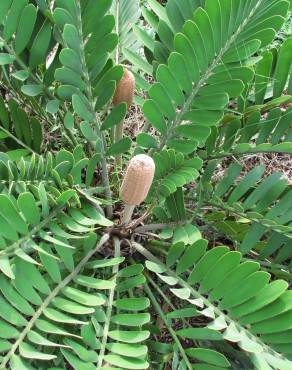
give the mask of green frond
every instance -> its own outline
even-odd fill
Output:
[[[104,1],[98,6],[91,1],[85,3],[78,0],[71,0],[66,3],[62,1],[58,2],[53,15],[55,21],[61,29],[64,42],[64,47],[60,53],[60,61],[63,67],[56,70],[55,75],[56,79],[62,83],[58,89],[58,93],[61,98],[67,100],[71,100],[74,95],[78,96],[89,111],[92,103],[88,95],[92,85],[95,86],[99,76],[109,61],[109,54],[115,47],[117,43],[117,36],[112,32],[115,24],[114,17],[106,14],[111,6],[111,1]],[[85,107],[84,112],[79,116],[87,121],[91,113],[86,113]]]
[[[24,84],[21,87],[23,93],[32,97],[37,96],[43,92],[45,87],[41,78],[34,73],[38,66],[45,63],[47,57],[47,53],[52,50],[55,44],[53,37],[53,28],[49,20],[43,17],[41,22],[36,21],[42,17],[40,15],[41,11],[34,5],[25,0],[16,1],[4,0],[0,12],[0,21],[3,27],[3,31],[0,38],[4,53],[2,53],[2,61],[1,65],[5,66],[13,63],[13,70],[12,77]],[[28,51],[28,56],[23,57]]]
[[[55,126],[54,117],[55,114],[62,118],[60,111],[60,100],[56,92],[54,82],[54,74],[56,69],[59,65],[59,56],[62,42],[59,28],[54,26],[53,17],[50,9],[45,1],[38,2],[37,6],[31,3],[27,0],[16,1],[4,0],[0,12],[0,23],[2,27],[0,38],[2,60],[1,64],[2,68],[3,80],[1,83],[8,92],[12,91],[15,96],[22,102],[29,106],[31,111],[47,123],[51,127]],[[65,131],[71,145],[77,143],[73,133],[67,128],[62,120],[61,124]],[[25,137],[28,141],[28,132]]]
[[[161,134],[160,149],[166,145],[179,151],[181,147],[187,143],[194,151],[199,145],[203,145],[209,135],[207,129],[218,124],[223,119],[224,111],[230,98],[238,97],[243,91],[245,86],[241,79],[247,69],[251,68],[243,65],[249,62],[265,41],[264,36],[267,28],[274,27],[276,32],[281,27],[288,10],[288,1],[276,1],[255,0],[223,3],[211,0],[206,2],[205,7],[196,9],[192,20],[185,21],[182,32],[176,34],[174,40],[174,50],[170,55],[167,65],[161,64],[158,68],[156,74],[157,82],[149,89],[149,99],[145,103],[143,110],[146,117],[154,128]],[[187,140],[188,136],[176,131],[183,127],[182,123],[187,124],[192,132],[193,139]],[[278,19],[278,23],[270,24],[269,19]],[[196,140],[197,131],[201,141]],[[265,21],[268,11],[270,18]],[[215,104],[209,107],[210,101]],[[200,134],[203,129],[205,134]]]
[[[23,159],[18,162],[11,161],[7,154],[1,153],[0,160],[0,182],[2,194],[1,199],[2,204],[0,214],[1,225],[0,238],[1,249],[0,254],[0,268],[2,272],[11,278],[15,278],[12,267],[15,255],[34,264],[39,263],[30,255],[34,252],[46,255],[51,255],[51,249],[64,249],[71,259],[76,244],[87,238],[88,234],[95,230],[99,226],[111,226],[112,222],[106,219],[91,203],[99,206],[99,201],[93,198],[88,191],[83,190],[81,180],[85,172],[86,178],[91,184],[93,173],[91,166],[96,166],[96,157],[89,160],[83,157],[82,147],[76,148],[73,154],[65,150],[61,151],[54,157],[49,153],[45,158],[33,155],[28,161]]]
[[[196,347],[197,348],[190,348],[184,349],[182,342],[182,338],[177,335],[171,324],[173,324],[172,319],[177,321],[189,317],[193,318],[199,314],[195,308],[190,308],[177,310],[164,314],[155,296],[148,285],[145,285],[145,289],[152,303],[154,309],[155,309],[167,328],[173,340],[173,343],[163,343],[152,341],[150,341],[149,346],[153,368],[159,364],[166,363],[172,360],[172,368],[177,369],[193,369],[192,361],[194,360],[201,361],[195,365],[199,368],[210,365],[217,365],[219,369],[230,368],[231,365],[224,355],[214,350]],[[164,301],[168,303],[172,308],[173,306],[169,299],[164,295],[150,277],[147,278],[152,282],[154,286],[163,296]],[[154,332],[161,334],[159,328],[155,326]],[[205,337],[200,339],[212,339]],[[214,340],[219,339],[212,336]]]
[[[143,326],[149,323],[150,319],[150,315],[148,312],[149,300],[139,293],[139,286],[144,283],[145,279],[142,273],[144,267],[140,264],[134,264],[123,268],[116,274],[116,288],[113,288],[109,295],[109,301],[107,310],[101,349],[98,360],[97,369],[102,369],[106,363],[115,366],[121,366],[125,369],[146,369],[150,366],[147,360],[148,354],[148,348],[144,343],[150,334],[148,330],[144,330]],[[128,295],[128,291],[133,293]]]
[[[174,44],[173,40],[176,32],[180,32],[185,21],[192,18],[194,11],[201,5],[202,1],[200,0],[185,1],[171,0],[167,2],[165,8],[156,0],[146,1],[146,3],[142,8],[142,14],[144,19],[150,26],[146,28],[141,25],[134,25],[133,30],[135,36],[140,44],[144,46],[144,56],[141,51],[127,48],[123,51],[125,56],[141,73],[137,79],[137,86],[143,91],[148,91],[151,86],[142,76],[146,74],[151,75],[155,72],[160,62],[165,64],[170,53],[174,48]],[[142,106],[143,101],[139,102]]]
[[[291,326],[291,297],[287,282],[280,280],[270,282],[270,276],[267,272],[259,271],[259,264],[251,261],[241,262],[241,254],[223,246],[206,251],[207,241],[201,240],[188,247],[178,244],[172,246],[169,251],[165,263],[158,259],[136,242],[135,248],[148,259],[146,266],[152,272],[167,286],[172,294],[182,300],[191,303],[198,310],[198,314],[206,317],[210,320],[209,324],[203,324],[199,328],[194,327],[184,328],[175,332],[180,337],[193,340],[225,340],[235,343],[245,351],[251,354],[251,358],[273,368],[291,369],[290,350],[286,345],[287,335]]]
[[[59,258],[53,255],[46,255],[41,258],[43,269],[39,270],[32,264],[17,257],[14,262],[15,277],[12,285],[2,274],[0,278],[1,301],[2,301],[0,317],[7,321],[0,320],[1,329],[0,333],[2,358],[0,364],[0,368],[6,368],[8,364],[11,369],[38,369],[37,361],[54,361],[58,358],[51,349],[61,351],[68,362],[76,369],[94,369],[93,363],[96,359],[94,352],[86,349],[80,341],[83,336],[89,336],[90,324],[90,316],[106,302],[106,296],[100,290],[107,290],[110,281],[98,281],[89,285],[83,278],[82,274],[89,260],[104,244],[108,240],[108,236],[104,236],[96,246],[96,236],[90,239],[89,250],[76,266],[72,259],[72,266],[68,269],[68,256],[64,253],[59,253]],[[91,287],[86,293],[82,286]],[[31,358],[36,364],[28,364]],[[8,316],[9,312],[13,312],[13,316]],[[13,344],[8,340],[14,340]]]
[[[19,146],[25,149],[29,152],[33,152],[40,153],[41,147],[43,140],[43,134],[41,125],[39,121],[35,118],[30,118],[24,110],[20,108],[18,104],[15,100],[11,99],[7,102],[8,109],[5,105],[5,103],[2,97],[0,97],[0,117],[1,121],[0,126],[0,145],[5,149],[7,142],[7,140],[12,139],[17,148],[18,144]]]
[[[131,138],[124,138],[120,142],[107,146],[105,131],[120,123],[126,114],[125,104],[121,104],[119,108],[109,110],[109,105],[115,92],[116,84],[123,76],[123,68],[119,66],[114,66],[109,54],[116,48],[118,41],[118,35],[114,32],[115,20],[113,15],[107,14],[112,4],[111,0],[104,1],[98,5],[92,1],[85,3],[78,0],[71,0],[67,3],[60,1],[54,12],[55,21],[60,20],[60,25],[64,46],[60,53],[60,61],[63,66],[55,71],[55,78],[62,83],[58,88],[58,94],[61,99],[72,102],[72,107],[78,121],[78,128],[88,142],[90,150],[94,150],[99,156],[102,166],[102,179],[106,192],[106,199],[111,203],[111,193],[109,189],[109,178],[106,160],[105,156],[112,156],[126,152],[131,148]],[[96,114],[103,109],[104,125],[101,124],[99,115]],[[113,213],[108,205],[108,214]]]
[[[0,268],[2,272],[10,278],[14,280],[15,276],[13,269],[14,257],[16,256],[30,263],[38,265],[39,263],[31,254],[34,252],[45,255],[51,255],[53,249],[67,254],[71,262],[75,247],[87,238],[90,233],[96,229],[99,225],[110,226],[111,222],[105,218],[92,206],[84,202],[79,209],[76,206],[76,200],[70,207],[70,201],[77,197],[74,190],[68,190],[60,194],[56,199],[48,198],[45,192],[44,187],[40,185],[34,195],[30,192],[23,192],[16,198],[1,194],[0,199],[1,206],[0,217],[1,226],[0,237],[1,246],[0,255]]]
[[[260,111],[255,111],[247,116],[244,116],[240,119],[235,116],[231,116],[218,130],[214,129],[210,138],[207,142],[207,147],[206,152],[202,151],[200,156],[211,158],[222,158],[230,156],[240,156],[257,153],[275,153],[292,154],[291,142],[292,132],[292,110],[289,106],[284,112],[279,108],[272,108],[264,118]]]
[[[38,369],[37,361],[52,361],[60,365],[60,355],[75,369],[101,369],[107,364],[114,366],[122,366],[126,369],[148,369],[147,347],[143,344],[149,336],[149,331],[140,329],[149,322],[150,316],[147,310],[150,301],[141,294],[140,286],[144,283],[143,266],[139,264],[131,265],[118,270],[118,266],[125,259],[117,254],[112,259],[91,259],[107,241],[109,236],[103,237],[96,247],[96,237],[92,234],[81,242],[87,249],[78,252],[86,256],[75,266],[76,252],[59,239],[49,237],[42,242],[42,249],[37,250],[41,264],[40,270],[22,255],[13,259],[13,285],[4,275],[0,276],[1,306],[0,317],[6,321],[0,320],[0,342],[2,355],[0,368],[4,368],[9,363],[11,368],[16,370],[21,365],[25,369]],[[54,250],[49,242],[54,242]],[[79,241],[81,236],[78,229]],[[79,216],[74,209],[75,216]],[[74,222],[72,218],[71,228]]]
[[[245,92],[240,104],[242,111],[248,112],[254,108],[252,104],[255,104],[255,108],[263,110],[268,109],[275,104],[275,106],[291,102],[291,90],[290,86],[291,76],[291,57],[290,53],[292,40],[290,36],[282,45],[278,50],[268,50],[264,52],[261,59],[257,64],[255,68],[255,78]],[[284,91],[288,92],[288,96],[283,95]]]
[[[53,156],[50,152],[45,156],[41,156],[33,154],[29,157],[27,152],[24,153],[21,159],[15,158],[11,151],[4,153],[0,153],[0,188],[2,192],[13,194],[18,194],[24,191],[28,191],[37,192],[38,186],[43,186],[50,195],[59,196],[62,191],[74,188],[81,192],[83,188],[83,178],[85,178],[85,185],[89,190],[91,185],[95,181],[94,177],[96,166],[100,160],[100,156],[97,154],[88,159],[85,155],[82,146],[77,146],[72,153],[66,150],[61,150]],[[85,196],[86,192],[81,194]]]
[[[265,170],[265,166],[259,166],[250,171],[245,177],[240,177],[242,166],[236,163],[231,165],[223,178],[216,186],[213,194],[206,193],[205,203],[214,206],[214,211],[207,215],[207,219],[215,223],[218,227],[237,240],[238,248],[241,252],[246,253],[253,249],[257,250],[260,260],[271,256],[275,262],[280,263],[291,258],[291,241],[292,237],[291,220],[291,197],[292,193],[287,180],[282,173],[275,173],[264,179],[262,177]]]
[[[174,150],[164,150],[159,153],[154,153],[153,158],[155,162],[156,168],[155,176],[149,198],[150,198],[152,194],[159,197],[165,198],[176,192],[177,188],[181,187],[194,181],[199,175],[199,171],[202,165],[202,161],[200,158],[186,159],[184,158],[183,154],[175,152]]]
[[[145,20],[152,28],[151,33],[143,28],[145,27],[135,27],[134,32],[139,41],[144,45],[146,49],[145,54],[149,63],[156,69],[159,63],[165,64],[170,53],[174,48],[173,40],[176,33],[181,32],[185,21],[192,19],[194,12],[201,4],[201,0],[189,1],[190,0],[184,1],[172,0],[168,1],[165,7],[161,5],[155,0],[147,1],[147,6],[142,8],[142,13]],[[132,54],[127,54],[130,61],[135,65],[137,64],[135,58]],[[143,71],[143,63],[140,65]],[[147,72],[145,68],[143,72]]]
[[[115,16],[116,22],[116,32],[119,37],[118,53],[117,57],[118,59],[116,62],[120,63],[124,61],[125,58],[123,54],[123,49],[132,49],[136,50],[138,48],[136,35],[133,32],[133,27],[138,21],[141,15],[140,3],[139,0],[128,1],[126,0],[113,0],[111,10],[112,14]]]

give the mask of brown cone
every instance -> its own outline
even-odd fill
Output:
[[[152,158],[144,154],[140,154],[133,157],[130,161],[128,165],[124,179],[121,188],[120,193],[120,197],[123,201],[125,203],[129,205],[139,205],[144,201],[147,196],[153,180],[155,171],[155,164]]]
[[[135,86],[135,80],[134,76],[130,71],[125,68],[124,69],[124,73],[122,78],[117,85],[116,91],[114,96],[113,99],[113,105],[117,105],[123,102],[127,103],[129,109],[133,103]]]

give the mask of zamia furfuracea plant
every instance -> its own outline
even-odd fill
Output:
[[[11,370],[226,370],[292,370],[292,176],[292,76],[291,0],[0,0],[0,369]]]

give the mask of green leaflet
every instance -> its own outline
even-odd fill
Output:
[[[13,63],[13,62],[15,59],[16,58],[12,55],[5,53],[0,53],[0,64],[1,66]]]
[[[111,146],[108,150],[106,154],[108,156],[116,155],[121,154],[126,152],[130,149],[132,142],[130,138],[129,137],[125,137],[116,143],[112,145]]]
[[[103,130],[109,129],[122,122],[124,119],[126,115],[127,111],[127,105],[126,103],[122,103],[120,104],[114,108],[105,120],[102,125],[101,128]]]
[[[19,22],[15,40],[15,50],[17,54],[20,54],[26,47],[30,40],[35,24],[37,16],[37,11],[34,5],[33,4],[29,4],[23,9]]]
[[[274,77],[275,78],[274,91],[274,97],[278,97],[282,94],[286,84],[291,68],[291,56],[290,52],[292,44],[292,39],[290,38],[286,40],[286,42],[282,45],[281,50],[280,50]]]

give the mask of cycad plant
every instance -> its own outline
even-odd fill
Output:
[[[291,75],[292,39],[283,35],[283,26],[290,14],[291,3],[287,0],[59,0],[0,0],[0,63],[1,67],[0,134],[0,369],[22,370],[63,369],[88,370],[160,369],[169,370],[220,370],[229,369],[292,370],[292,295],[289,285],[292,279],[292,189],[288,179],[276,169],[268,174],[264,166],[256,166],[247,172],[240,161],[248,155],[275,154],[279,157],[292,154],[292,80]],[[133,104],[145,117],[140,134],[130,135]]]

